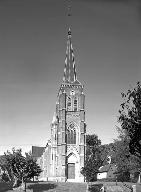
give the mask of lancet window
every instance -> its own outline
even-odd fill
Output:
[[[76,144],[76,130],[74,124],[70,124],[67,129],[67,144]]]
[[[74,111],[77,111],[78,109],[78,101],[76,97],[74,99]]]
[[[67,99],[67,110],[70,111],[72,110],[72,105],[71,98],[69,96]]]

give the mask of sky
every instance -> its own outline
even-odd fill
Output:
[[[84,86],[84,90],[86,97],[86,114],[87,134],[97,134],[103,144],[112,142],[117,136],[116,126],[120,126],[117,122],[119,108],[122,101],[121,92],[126,92],[129,88],[134,87],[137,81],[140,81],[141,67],[141,3],[137,0],[72,0],[71,4],[72,8],[72,14],[71,18],[67,18],[67,0],[1,0],[0,3],[0,153],[5,150],[14,146],[23,146],[27,148],[32,145],[45,146],[50,136],[50,126],[55,109],[55,105],[59,88],[62,82],[63,75],[63,71],[65,64],[65,57],[68,27],[71,26],[72,34],[72,42],[74,50],[77,74],[78,79]]]

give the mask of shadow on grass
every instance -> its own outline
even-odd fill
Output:
[[[28,186],[28,189],[32,189],[33,191],[34,192],[44,192],[46,189],[46,191],[52,189],[56,188],[57,185],[55,184],[49,183],[43,184],[45,183],[37,183],[39,184],[35,184]]]

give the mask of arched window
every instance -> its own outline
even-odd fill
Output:
[[[72,107],[71,102],[71,98],[69,97],[68,96],[67,103],[67,110],[69,111],[73,110],[71,109]]]
[[[74,99],[74,111],[77,111],[78,109],[78,101],[76,97]]]
[[[76,144],[76,130],[74,130],[74,138],[73,136],[74,139],[73,143]]]
[[[74,137],[73,130],[71,130],[71,137],[70,144],[73,144],[74,142]]]
[[[70,124],[68,128],[67,129],[67,144],[76,144],[76,131],[74,125],[75,124]]]
[[[67,143],[70,144],[71,142],[71,130],[68,129],[67,132]]]

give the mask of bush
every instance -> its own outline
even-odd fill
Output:
[[[135,173],[131,175],[130,180],[131,182],[136,183],[137,183],[138,179],[139,179],[139,175],[140,173],[139,172],[135,172]]]
[[[117,175],[117,180],[121,182],[129,182],[130,180],[130,173],[128,172],[122,172]]]
[[[105,178],[101,179],[96,180],[98,181],[103,182],[116,182],[116,178]]]
[[[8,174],[3,173],[1,177],[2,181],[7,182],[9,181],[9,179],[7,175]]]
[[[100,192],[100,190],[103,185],[104,184],[96,184],[89,186],[89,191],[92,192]]]

